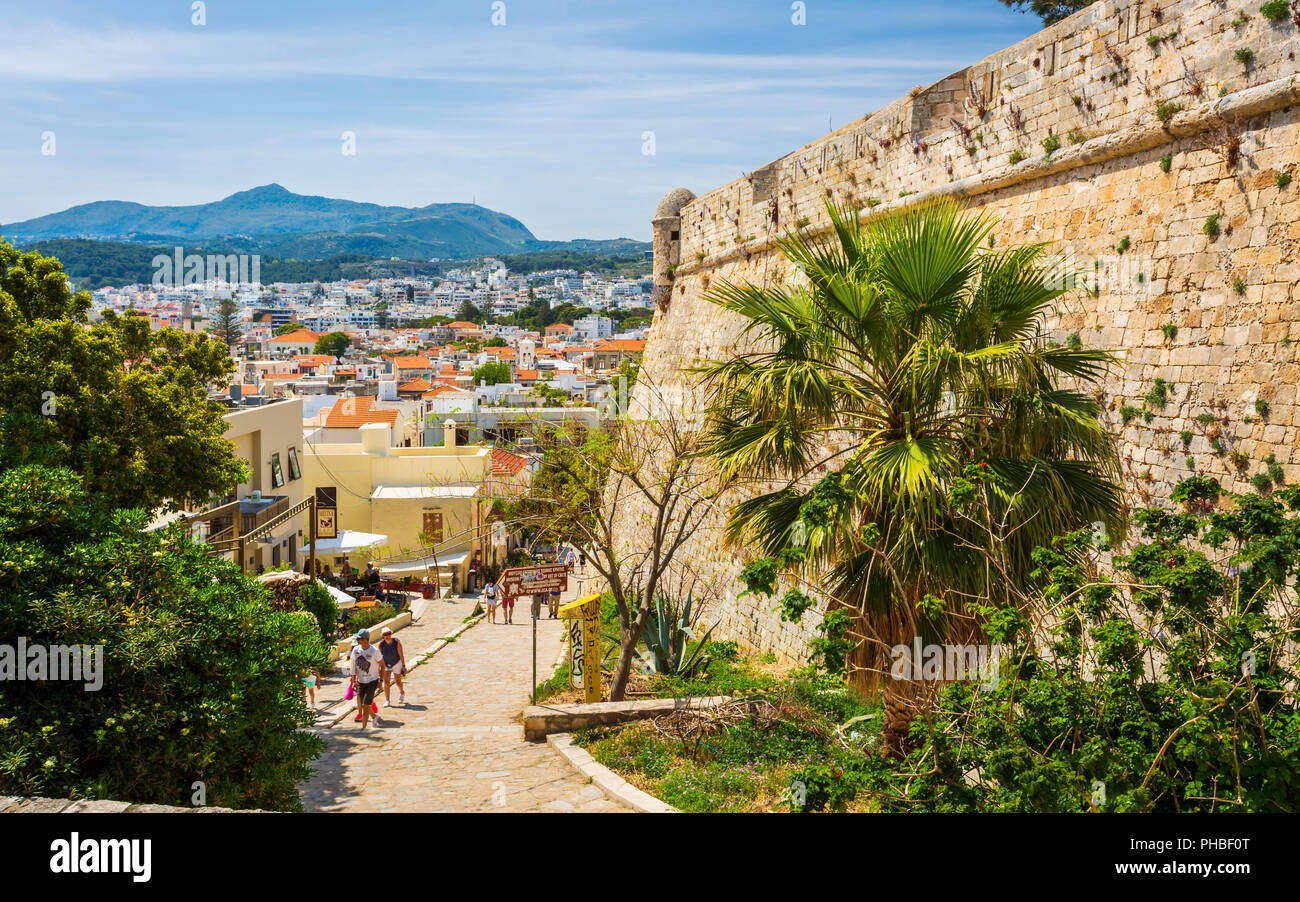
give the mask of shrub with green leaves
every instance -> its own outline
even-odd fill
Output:
[[[1116,555],[1114,574],[1095,573],[1088,533],[1076,532],[1035,553],[1037,591],[1059,614],[1050,638],[1041,638],[1015,605],[984,611],[991,641],[1007,647],[993,689],[962,682],[943,689],[933,716],[914,721],[912,753],[896,766],[877,761],[863,764],[862,785],[888,809],[906,811],[1089,811],[1188,812],[1300,810],[1300,722],[1291,641],[1297,625],[1287,586],[1300,574],[1300,489],[1286,488],[1269,495],[1234,495],[1229,510],[1175,512],[1157,507],[1136,512],[1134,519],[1143,534],[1129,552]],[[1204,497],[1208,485],[1189,479],[1185,496]]]
[[[393,606],[386,604],[379,604],[372,607],[355,611],[348,616],[346,623],[348,630],[354,633],[363,628],[368,628],[397,616],[397,611]]]
[[[0,794],[189,805],[194,781],[206,783],[206,804],[233,808],[300,809],[297,784],[311,776],[310,761],[320,753],[324,742],[304,730],[313,720],[301,697],[300,677],[328,666],[326,647],[316,623],[299,613],[273,611],[270,592],[228,561],[213,557],[187,539],[182,528],[145,533],[145,512],[113,510],[68,470],[26,466],[0,472],[0,644],[14,645],[20,635],[30,644],[103,646],[101,689],[86,692],[81,682],[0,680]]]

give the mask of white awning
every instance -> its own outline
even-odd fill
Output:
[[[420,573],[437,567],[443,569],[458,567],[469,555],[468,551],[454,553],[428,557],[420,560],[386,563],[382,562],[376,565],[381,575],[390,576]]]
[[[481,487],[480,483],[459,483],[455,484],[416,486],[377,486],[371,496],[372,500],[420,499],[431,498],[470,498],[477,494]]]
[[[316,541],[316,554],[346,554],[384,544],[388,541],[388,536],[383,534],[377,534],[346,530],[341,531],[337,537],[330,539],[320,539]],[[312,547],[308,544],[302,547],[301,553],[310,553]]]

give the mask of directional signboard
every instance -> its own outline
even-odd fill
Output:
[[[557,563],[526,567],[509,568],[503,572],[499,581],[501,592],[504,596],[516,597],[566,591],[568,587],[568,569],[566,564]]]

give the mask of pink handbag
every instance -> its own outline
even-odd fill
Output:
[[[352,700],[355,695],[355,686],[351,683],[349,683],[347,691],[346,690],[345,700]]]

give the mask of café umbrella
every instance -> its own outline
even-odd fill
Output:
[[[334,538],[316,540],[316,555],[343,555],[386,544],[388,540],[387,535],[355,531],[344,529]],[[306,545],[300,550],[304,553],[310,553],[310,545]]]

